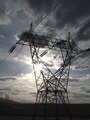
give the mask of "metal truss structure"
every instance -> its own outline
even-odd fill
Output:
[[[70,111],[69,107],[67,107],[67,104],[69,104],[68,93],[67,89],[68,85],[70,68],[71,63],[74,58],[81,53],[82,53],[82,51],[71,38],[70,35],[70,33],[68,33],[68,36],[66,40],[60,39],[51,38],[47,36],[43,36],[35,34],[32,28],[32,23],[30,29],[30,30],[21,34],[20,37],[19,41],[9,50],[10,53],[15,49],[17,44],[27,45],[30,46],[30,51],[33,64],[33,66],[35,78],[37,90],[36,104],[38,103],[42,103],[44,107],[44,119],[47,119],[47,107],[46,109],[47,104],[52,103],[56,104],[56,120],[60,119],[59,118],[59,111],[57,108],[58,104],[63,104],[70,120],[72,120],[71,112]],[[59,64],[59,65],[58,69],[51,70],[53,69],[47,64],[43,58],[47,54],[49,50],[55,51],[59,52],[57,53],[62,56],[62,64]],[[36,113],[34,112],[33,120],[34,119],[36,118]],[[46,49],[41,53],[40,49],[41,49],[44,48]]]

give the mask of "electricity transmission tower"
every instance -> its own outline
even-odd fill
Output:
[[[63,104],[64,107],[70,120],[72,120],[72,118],[69,107],[67,107],[67,104],[69,104],[68,93],[67,89],[68,85],[70,68],[71,63],[74,58],[81,53],[85,51],[90,51],[90,49],[89,49],[82,51],[71,38],[70,35],[70,33],[68,33],[68,36],[66,40],[60,39],[53,39],[47,36],[38,35],[33,31],[32,24],[31,25],[30,30],[21,34],[20,37],[19,41],[14,45],[12,47],[9,51],[11,53],[15,49],[17,44],[20,44],[29,46],[30,48],[31,57],[33,65],[34,72],[36,84],[37,92],[36,103],[42,103],[44,108],[44,119],[46,119],[47,115],[47,107],[46,109],[47,104],[52,103],[53,103],[57,106],[55,106],[56,112],[56,120],[60,119],[59,118],[58,104]],[[43,57],[48,53],[48,49],[49,50],[57,51],[59,55],[61,55],[62,60],[62,64],[59,64],[59,65],[58,69],[56,69],[52,70],[49,66],[43,59]],[[41,48],[45,48],[44,52],[41,53],[40,49],[43,49]],[[36,115],[35,111],[34,114],[33,119],[35,119]]]

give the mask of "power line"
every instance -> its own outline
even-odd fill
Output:
[[[63,0],[58,0],[55,6],[49,10],[48,11],[46,15],[41,19],[40,20],[33,28],[34,30],[45,18],[52,12],[61,4]]]
[[[46,15],[41,19],[39,21],[34,27],[33,29],[34,29],[46,18],[51,12],[57,8],[59,4],[61,4],[63,0],[59,0],[61,1],[57,1],[56,5],[54,7],[49,10],[48,11]],[[72,37],[75,36],[74,34]],[[23,39],[23,38],[22,37],[22,39]],[[21,50],[20,49],[20,51],[21,51]],[[16,56],[17,56],[17,55],[16,54]]]
[[[58,0],[60,1],[57,1],[56,5],[54,7],[47,11],[47,14],[41,19],[37,22],[33,29],[35,29],[47,16],[52,12],[61,4],[63,0]],[[25,66],[15,73],[14,72],[13,76],[17,74],[23,70],[25,67],[26,69],[26,64]],[[22,47],[20,50],[21,52]],[[23,35],[23,37],[22,40],[24,37]],[[16,54],[16,56],[17,56],[17,55]]]
[[[73,38],[80,33],[80,30],[79,30],[70,37]],[[79,25],[85,25],[87,23],[83,22]],[[90,18],[87,17],[86,21],[90,19]]]

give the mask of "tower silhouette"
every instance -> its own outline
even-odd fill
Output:
[[[10,54],[15,49],[17,44],[20,44],[29,46],[30,50],[33,67],[35,78],[37,91],[37,95],[34,110],[33,116],[33,120],[35,120],[38,115],[38,112],[36,112],[36,109],[38,109],[36,104],[42,104],[43,106],[43,110],[44,120],[46,120],[48,115],[48,104],[55,104],[55,110],[56,120],[60,119],[58,105],[62,103],[67,114],[69,119],[72,120],[72,117],[70,108],[69,104],[68,91],[67,92],[69,78],[70,66],[73,59],[82,52],[82,51],[72,39],[70,34],[69,32],[66,40],[62,39],[58,39],[52,38],[48,36],[42,35],[38,35],[33,31],[33,27],[31,23],[30,30],[25,32],[20,35],[19,40],[16,44],[12,46],[13,47],[9,50]],[[58,69],[51,70],[53,69],[47,64],[43,58],[48,52],[50,50],[58,52],[59,56],[60,54],[62,59],[62,64],[60,63],[58,63],[59,65]],[[42,53],[42,49],[41,51],[39,50],[43,48],[45,48],[45,49]],[[90,49],[88,49],[84,51],[89,51]]]

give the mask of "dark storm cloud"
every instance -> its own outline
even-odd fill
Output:
[[[6,7],[6,3],[5,5],[6,1],[4,0],[2,1],[0,1],[0,25],[6,24],[4,25],[10,24],[11,20],[8,15],[7,12]]]
[[[81,28],[78,32],[78,34],[76,38],[80,40],[90,40],[90,20],[86,22]]]
[[[57,11],[55,16],[57,21],[57,25],[61,27],[62,27],[67,24],[70,25],[74,26],[77,25],[79,20],[84,18],[90,15],[90,5],[89,7],[90,3],[90,0],[64,0],[60,9],[57,10],[59,11]]]
[[[25,4],[24,3],[28,4],[30,8],[31,9],[33,10],[35,14],[40,15],[43,13],[45,13],[53,7],[57,1],[58,0],[27,0],[22,3],[22,1],[16,1],[16,3],[12,0],[11,1],[11,5],[9,2],[4,0],[5,1],[0,1],[0,19],[2,19],[2,22],[0,20],[0,23],[7,21],[8,20],[13,20],[13,23],[10,23],[10,26],[5,27],[6,27],[6,32],[4,29],[4,26],[0,26],[1,27],[0,32],[2,34],[3,34],[8,37],[9,35],[13,35],[17,33],[21,30],[21,32],[23,28],[22,25],[20,27],[20,24],[22,24],[25,26],[25,21],[29,20],[26,14],[27,12],[29,17],[29,13],[32,13],[28,10],[30,9],[23,9],[25,8]],[[90,3],[90,0],[63,0],[62,4],[54,11],[53,10],[54,16],[52,19],[55,19],[56,27],[55,26],[54,21],[52,24],[52,21],[48,21],[48,18],[45,24],[45,26],[52,28],[52,25],[55,29],[57,28],[62,29],[65,25],[76,26],[78,25],[79,21],[84,19],[88,16],[90,15],[90,11],[89,7]],[[89,31],[90,33],[89,25],[90,27],[90,22],[85,22],[87,23],[83,26],[81,28],[79,32],[78,39],[80,39],[81,41],[82,38],[86,40],[88,40],[90,38]],[[12,15],[10,15],[10,8],[11,8],[13,12],[14,19],[12,19]],[[53,32],[54,31],[55,33],[55,30],[48,29],[49,33],[52,34]],[[15,9],[15,4],[17,4],[17,9]],[[15,22],[15,21],[17,21],[17,25]],[[36,15],[32,16],[35,17],[35,16]],[[7,4],[9,3],[9,5]],[[21,2],[21,6],[20,4]],[[13,8],[12,6],[13,4]],[[18,14],[15,14],[16,13]]]
[[[5,13],[5,7],[3,3],[2,2],[1,0],[0,2],[0,14],[2,17]]]
[[[62,5],[60,6],[58,6],[58,8],[55,13],[55,19],[57,20],[57,24],[60,26],[64,26],[66,24],[76,25],[74,24],[77,23],[79,19],[87,17],[90,13],[90,0],[63,0]],[[53,5],[54,4],[58,1],[56,0],[37,0],[39,1],[35,0],[27,0],[31,8],[37,13],[39,10],[39,15],[41,11],[42,13],[42,10],[48,8],[46,9],[51,9],[51,8]]]
[[[83,55],[80,55],[78,58],[74,59],[74,62],[72,62],[72,65],[74,66],[74,69],[79,69],[79,70],[82,69],[83,70],[84,69],[85,71],[81,71],[80,74],[83,74],[83,75],[87,73],[89,74],[90,73],[90,69],[89,68],[90,68],[90,52],[87,53],[84,53]],[[75,73],[75,71],[73,71]],[[76,74],[78,74],[77,72]],[[86,71],[86,72],[85,71]],[[89,71],[89,72],[88,72]]]
[[[62,4],[58,6],[58,7],[54,12],[53,10],[54,15],[52,19],[53,19],[57,20],[55,21],[56,23],[56,27],[52,25],[54,25],[54,23],[51,25],[56,29],[63,29],[65,25],[67,25],[71,27],[80,27],[80,23],[81,23],[80,21],[85,21],[85,23],[87,24],[82,25],[82,26],[79,32],[78,36],[78,40],[88,40],[90,37],[90,33],[89,35],[90,29],[90,22],[86,20],[86,22],[85,19],[86,18],[89,16],[90,18],[90,0],[63,0]],[[49,10],[56,4],[57,0],[37,0],[39,1],[35,0],[27,0],[28,3],[31,9],[32,8],[34,10],[35,14],[40,14],[38,15],[42,14],[43,10],[45,14],[46,13],[45,9]],[[48,19],[46,24],[44,25],[48,26],[46,25],[50,26],[51,24],[51,20],[49,23]]]
[[[53,3],[54,0],[27,0],[30,6],[30,8],[34,9],[35,13],[38,13],[39,11],[39,14],[43,12],[44,11],[45,12],[52,7]]]
[[[27,28],[29,27],[26,25],[30,25],[28,23],[32,21],[32,20],[28,18],[29,14],[32,12],[28,10],[31,9],[29,10],[33,9],[36,15],[37,14],[42,14],[42,12],[46,13],[47,10],[51,8],[52,8],[53,4],[54,6],[57,0],[29,0],[23,1],[27,4],[29,4],[29,9],[22,9],[26,7],[24,6],[26,5],[22,4],[22,1],[17,1],[11,0],[11,4],[10,3],[8,4],[10,1],[4,0],[2,1],[0,1],[0,19],[2,19],[2,21],[0,21],[0,23],[3,22],[7,22],[7,20],[12,20],[12,22],[8,25],[0,25],[0,34],[4,36],[4,38],[0,38],[0,41],[9,42],[11,43],[11,45],[9,44],[0,44],[0,48],[3,49],[9,50],[13,44],[12,45],[11,41],[15,41],[14,35],[15,35],[20,32],[21,32]],[[68,25],[74,26],[77,25],[79,20],[82,19],[82,20],[90,14],[90,8],[89,10],[90,0],[63,0],[63,2],[61,6],[58,6],[58,10],[57,8],[53,13],[54,13],[54,18],[58,29],[59,28],[63,27],[67,24]],[[89,28],[90,23],[88,20],[85,25],[81,27],[80,32],[78,36],[78,39],[82,40],[82,36],[88,40],[90,37],[89,33],[90,29]],[[47,18],[47,22],[44,24],[49,27],[48,30],[49,32],[47,33],[51,34],[53,33],[54,35],[53,30],[55,33],[55,29],[52,28],[53,24],[53,22],[48,20]],[[13,64],[11,63],[10,65],[10,62],[8,67],[11,69],[10,66],[13,66]],[[5,69],[3,70],[6,64],[5,64],[3,68],[0,68],[4,72]],[[36,17],[34,14],[32,17]],[[26,14],[28,11],[28,15],[26,15]],[[43,31],[41,28],[40,31]],[[18,4],[15,6],[13,5]],[[14,68],[12,67],[12,68],[13,70]],[[11,14],[12,12],[12,16]],[[7,67],[6,69],[8,69]],[[49,29],[50,28],[52,29]],[[18,66],[17,67],[18,69]]]

